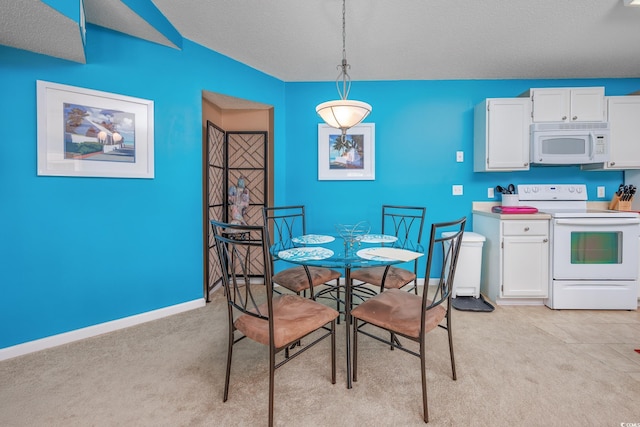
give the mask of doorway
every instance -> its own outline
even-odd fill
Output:
[[[211,293],[221,285],[221,270],[211,235],[210,218],[229,222],[232,218],[232,207],[230,193],[236,191],[241,184],[246,185],[250,201],[244,212],[244,221],[253,225],[262,223],[262,206],[273,204],[273,107],[267,105],[215,93],[203,91],[203,218],[204,296],[209,303]],[[262,273],[262,262],[256,260],[251,269],[257,273]]]

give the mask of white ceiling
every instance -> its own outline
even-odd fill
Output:
[[[622,0],[346,0],[346,50],[353,80],[413,80],[640,77],[640,7],[625,7]],[[184,37],[285,81],[332,81],[338,76],[337,66],[342,58],[342,1],[336,0],[151,0]]]
[[[516,79],[640,77],[640,8],[625,7],[622,0],[346,0],[346,46],[352,80]],[[151,0],[183,37],[223,54],[284,81],[333,81],[338,73],[336,67],[342,59],[342,0]],[[0,0],[0,43],[78,62],[85,62],[77,24],[38,0]],[[88,22],[171,47],[176,46],[119,0],[84,0]]]

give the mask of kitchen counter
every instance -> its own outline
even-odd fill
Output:
[[[547,220],[551,218],[551,215],[545,213],[523,214],[507,214],[495,213],[491,211],[491,207],[501,205],[501,202],[472,202],[472,213],[480,215],[487,216],[504,220],[515,220],[519,219],[526,220]]]
[[[502,202],[496,201],[483,202],[472,202],[472,213],[506,220],[521,219],[525,220],[534,219],[550,219],[551,215],[546,213],[524,214],[505,214],[495,213],[491,211],[492,206],[500,206]],[[608,202],[604,201],[594,201],[592,202],[587,202],[587,208],[594,210],[608,210]]]

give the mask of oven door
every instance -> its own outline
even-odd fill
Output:
[[[638,276],[638,240],[640,229],[638,218],[559,218],[553,220],[553,229],[552,272],[554,280],[636,280]]]

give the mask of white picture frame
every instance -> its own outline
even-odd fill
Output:
[[[333,128],[325,124],[318,124],[318,180],[375,180],[375,123],[362,123],[349,129],[346,134],[346,141],[342,144],[341,139],[342,134],[340,129]]]
[[[102,177],[127,178],[154,178],[154,101],[37,80],[37,175],[43,176]]]

